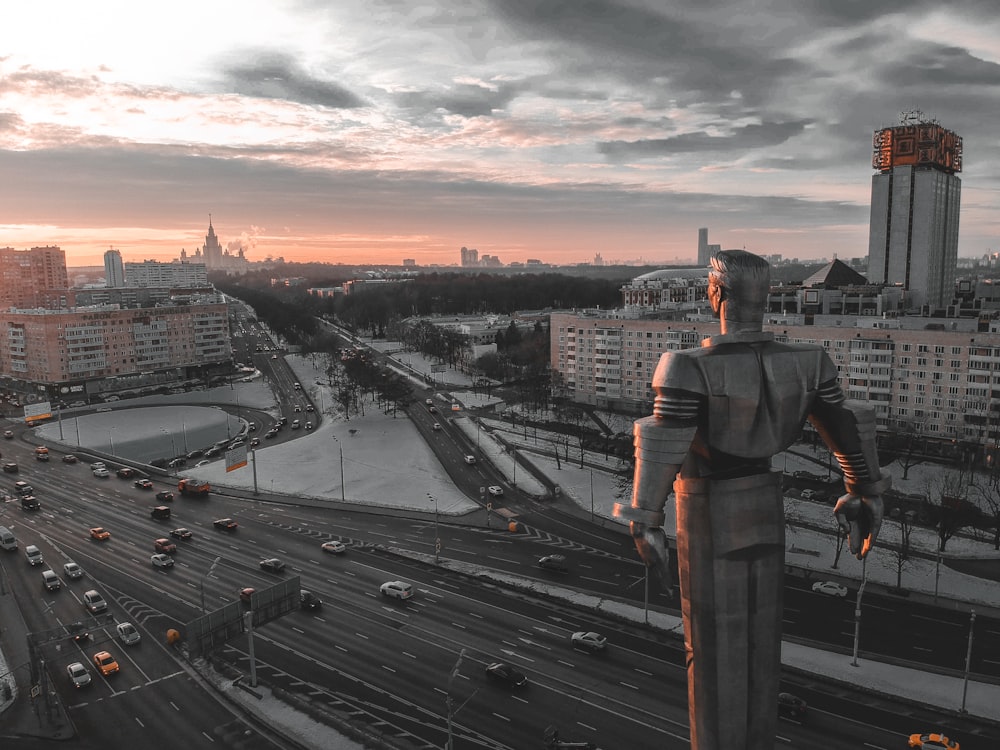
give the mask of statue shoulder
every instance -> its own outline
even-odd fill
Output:
[[[801,361],[808,362],[813,373],[817,384],[828,382],[839,378],[839,372],[837,366],[823,347],[817,344],[801,343],[794,344],[782,344],[781,346],[796,353]]]
[[[671,352],[662,354],[653,376],[652,385],[656,389],[663,388],[677,389],[697,393],[705,393],[704,377],[697,363],[698,359],[703,356],[706,350],[702,349],[690,349]]]

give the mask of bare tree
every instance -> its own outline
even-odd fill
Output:
[[[985,512],[991,520],[992,532],[992,541],[995,550],[1000,550],[1000,486],[991,478],[984,480],[977,478],[974,484],[973,492],[978,501],[980,511]]]
[[[902,574],[909,564],[910,558],[910,539],[915,523],[917,513],[911,509],[901,508],[896,520],[899,526],[900,536],[899,544],[889,548],[896,570],[896,587],[898,591],[902,588]]]
[[[971,470],[967,472],[964,467],[958,470],[944,470],[930,476],[926,482],[928,490],[926,494],[929,519],[935,526],[938,536],[938,552],[944,552],[948,541],[962,528],[974,520],[977,508],[966,499],[972,475]]]
[[[924,417],[896,421],[888,438],[883,442],[883,447],[894,455],[903,470],[902,480],[908,479],[908,472],[910,468],[924,461],[924,456],[918,451],[924,444],[926,426],[928,419]]]

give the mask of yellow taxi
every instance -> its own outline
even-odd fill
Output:
[[[95,665],[102,675],[107,676],[119,672],[119,665],[113,656],[108,651],[101,651],[94,654],[93,661]]]

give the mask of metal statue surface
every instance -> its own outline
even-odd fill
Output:
[[[656,394],[653,414],[634,423],[635,471],[631,504],[616,504],[615,515],[628,521],[640,556],[669,586],[668,553],[663,528],[665,503],[672,488],[676,499],[678,566],[688,672],[688,694],[692,747],[696,750],[773,750],[776,731],[783,597],[784,520],[780,473],[770,469],[771,458],[794,443],[808,419],[838,460],[844,474],[846,492],[833,508],[837,521],[847,533],[851,552],[862,560],[878,538],[883,512],[881,495],[890,482],[880,474],[876,451],[874,413],[860,403],[847,401],[839,385],[837,368],[821,346],[779,343],[761,329],[771,269],[764,259],[740,249],[718,252],[711,260],[708,295],[714,312],[721,321],[721,335],[705,340],[700,348],[662,354],[652,382]]]

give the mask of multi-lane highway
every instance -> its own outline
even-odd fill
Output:
[[[518,535],[481,523],[475,527],[435,526],[433,517],[407,518],[277,505],[234,497],[177,498],[170,521],[154,521],[149,514],[154,494],[121,480],[93,478],[86,464],[35,463],[26,444],[7,440],[4,453],[21,454],[22,474],[3,478],[9,484],[19,477],[33,483],[44,507],[30,514],[15,503],[4,504],[0,524],[15,527],[21,550],[1,559],[31,632],[44,633],[76,620],[86,622],[93,639],[80,645],[59,637],[42,647],[50,675],[82,735],[125,737],[137,746],[154,731],[192,745],[238,733],[245,748],[268,745],[201,690],[179,652],[165,644],[165,632],[199,615],[203,596],[207,609],[235,600],[241,587],[263,587],[278,579],[257,566],[262,557],[277,557],[325,602],[320,611],[298,611],[256,630],[255,647],[260,677],[338,715],[350,715],[389,734],[411,736],[413,746],[443,747],[450,699],[455,748],[524,748],[540,746],[545,729],[555,724],[564,738],[595,742],[600,748],[687,747],[686,692],[681,644],[674,638],[561,604],[507,591],[488,582],[392,553],[399,548],[431,555],[436,533],[442,538],[445,557],[608,595],[642,597],[641,572],[623,541],[594,531],[559,534],[529,525]],[[814,707],[806,724],[782,721],[782,733],[794,747],[893,747],[921,721],[893,707],[808,682],[793,686]],[[63,670],[70,661],[88,662],[95,651],[107,649],[118,659],[122,671],[107,678],[96,675],[88,688],[73,689]],[[194,531],[192,540],[180,541],[174,568],[152,566],[153,541],[181,525]],[[845,620],[847,604],[804,591],[801,609],[817,619]],[[528,685],[520,690],[488,681],[484,666],[497,660],[511,663],[527,675]],[[60,591],[43,590],[40,566],[30,567],[22,554],[25,544],[36,544],[64,583]],[[573,648],[569,636],[576,630],[597,630],[609,637],[608,653],[591,654]],[[99,590],[109,602],[112,621],[89,617],[80,600],[87,589]],[[394,578],[413,584],[414,598],[401,602],[381,597],[378,585]],[[566,555],[572,571],[564,575],[537,568],[537,556],[554,550]],[[218,654],[246,673],[247,640],[240,635]],[[115,639],[114,621],[134,622],[144,637],[138,646],[125,646]],[[224,515],[238,520],[234,534],[215,530],[211,521]],[[344,555],[324,554],[319,545],[330,538],[346,542]],[[86,571],[82,580],[68,580],[61,567],[71,559]],[[87,529],[100,525],[112,532],[107,542],[91,540]],[[965,734],[962,746],[976,748],[976,737]]]

